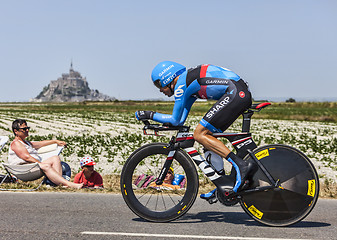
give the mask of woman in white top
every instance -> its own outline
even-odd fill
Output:
[[[56,143],[61,146],[65,146],[67,144],[63,141],[57,140],[47,140],[36,142],[30,142],[25,140],[28,136],[29,131],[30,127],[27,126],[27,122],[22,119],[16,119],[12,124],[12,128],[15,138],[11,144],[9,150],[9,156],[8,160],[9,164],[18,164],[33,163],[38,162],[41,169],[50,180],[57,185],[62,185],[77,189],[81,188],[83,184],[78,184],[68,181],[62,177],[62,169],[61,162],[59,156],[54,156],[47,159],[42,162],[39,160],[41,160],[37,153],[37,149],[50,144]]]

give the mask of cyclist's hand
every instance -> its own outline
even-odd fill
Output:
[[[135,114],[137,120],[149,120],[151,119],[152,121],[153,117],[153,116],[155,112],[153,111],[136,111]]]

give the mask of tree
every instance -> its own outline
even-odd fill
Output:
[[[293,98],[290,98],[285,101],[288,102],[293,103],[297,101]]]

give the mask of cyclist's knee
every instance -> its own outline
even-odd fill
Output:
[[[199,124],[196,128],[193,135],[195,140],[200,143],[202,144],[210,133],[210,131],[206,128]]]

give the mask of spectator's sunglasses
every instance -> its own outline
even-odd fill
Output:
[[[22,128],[17,128],[17,130],[23,129],[21,130],[26,131],[30,129],[30,127],[24,127]]]

